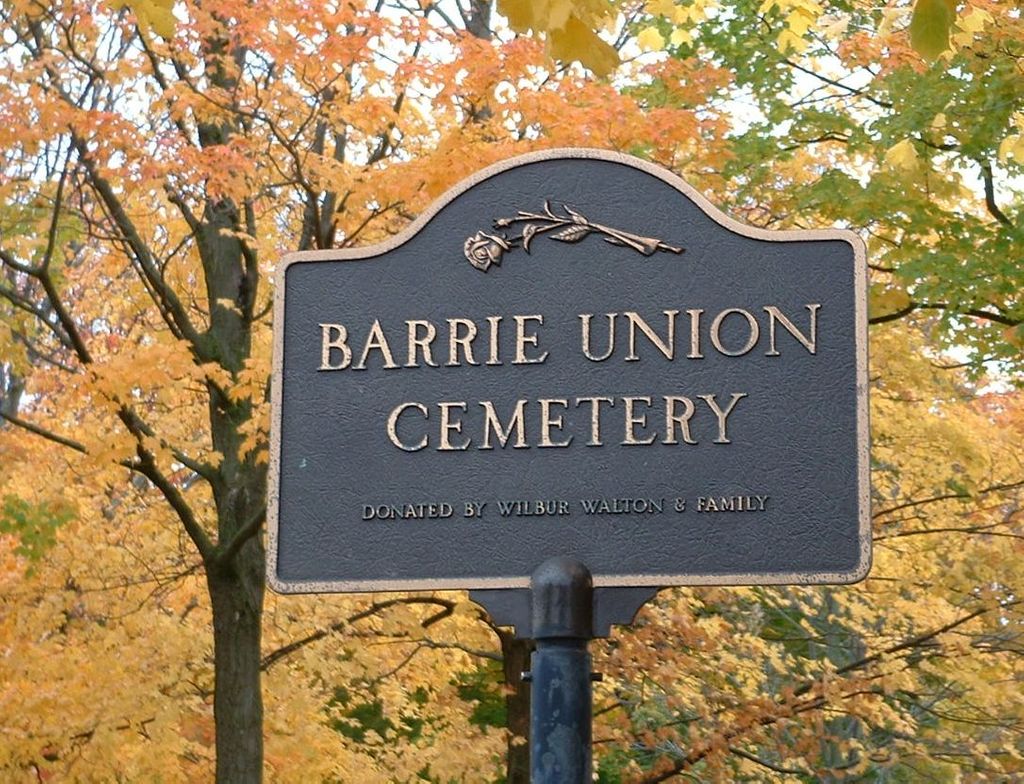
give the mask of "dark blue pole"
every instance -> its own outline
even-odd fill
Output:
[[[568,558],[555,558],[545,561],[531,577],[532,634],[537,644],[531,658],[531,784],[592,784],[592,671],[588,643],[593,637],[593,591],[591,574],[584,564]]]

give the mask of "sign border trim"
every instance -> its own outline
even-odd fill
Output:
[[[777,242],[812,241],[844,241],[850,245],[854,254],[856,369],[859,562],[853,569],[841,572],[799,572],[789,573],[672,575],[668,574],[616,575],[593,575],[594,587],[620,587],[721,586],[851,584],[865,579],[872,563],[870,499],[867,325],[867,278],[866,245],[854,231],[837,229],[787,230],[773,231],[747,225],[727,215],[681,177],[656,164],[622,153],[593,148],[554,148],[516,156],[488,166],[456,184],[433,202],[410,225],[387,241],[362,247],[294,252],[284,256],[275,273],[273,320],[270,450],[267,483],[267,528],[266,581],[275,592],[286,594],[529,588],[530,575],[517,577],[312,581],[288,581],[277,576],[281,404],[284,324],[284,287],[286,271],[292,264],[313,262],[369,260],[390,252],[413,238],[446,206],[479,183],[502,173],[532,163],[565,159],[599,160],[628,166],[658,178],[692,201],[706,215],[731,233],[754,239]]]

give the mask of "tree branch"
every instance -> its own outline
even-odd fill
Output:
[[[812,772],[799,769],[786,768],[769,762],[755,755],[734,746],[729,746],[729,752],[775,772],[783,774],[807,777],[812,777]]]
[[[973,494],[964,492],[942,494],[921,499],[913,500],[875,511],[872,515],[872,519],[904,509],[947,500],[972,498]],[[1024,487],[1024,481],[994,485],[978,490],[976,495],[982,495]]]
[[[990,161],[984,161],[978,161],[983,176],[986,208],[991,215],[1000,223],[1005,226],[1012,228],[1014,224],[998,205],[995,198],[995,190],[993,173]]]
[[[879,324],[897,320],[905,317],[919,308],[915,303],[911,303],[903,308],[893,312],[879,316],[871,317],[867,320],[869,324]]]
[[[153,291],[160,309],[172,327],[188,342],[194,355],[203,362],[212,360],[205,348],[202,336],[192,323],[183,305],[175,293],[163,278],[154,262],[150,252],[110,184],[99,172],[90,158],[84,140],[72,133],[72,144],[76,150],[90,183],[100,199],[108,215],[120,233],[138,263],[142,276]]]
[[[773,709],[777,711],[750,718],[741,725],[718,734],[717,738],[698,745],[682,758],[676,760],[669,768],[638,780],[640,784],[657,784],[680,774],[709,755],[722,744],[739,737],[750,728],[769,726],[793,715],[824,707],[828,701],[826,695],[819,695],[802,703],[776,704]],[[883,649],[837,669],[828,674],[829,678],[850,673],[864,668],[871,664],[900,652],[918,647],[977,618],[997,610],[1002,611],[1024,603],[1024,599],[1001,603],[998,607],[989,606],[981,607],[953,621]],[[806,696],[823,683],[820,678],[804,684],[792,691],[790,699]]]
[[[267,510],[265,503],[233,536],[228,542],[219,543],[212,556],[211,565],[215,567],[227,566],[246,542],[258,533],[266,517]]]
[[[87,454],[87,450],[85,446],[79,442],[74,440],[54,433],[39,426],[0,410],[0,417],[13,425],[17,426],[45,439],[69,448],[83,454]]]
[[[930,528],[907,531],[901,531],[896,533],[877,536],[873,537],[873,542],[879,542],[885,540],[915,536],[948,533],[980,534],[987,536],[1024,540],[1024,535],[990,530],[999,525],[1009,524],[1009,520],[992,524],[966,527],[952,527]]]
[[[15,307],[30,314],[38,321],[47,327],[54,335],[61,344],[68,348],[72,348],[68,338],[54,323],[47,318],[45,313],[18,291],[0,285],[0,295]],[[4,252],[0,249],[0,260],[5,256]]]
[[[413,596],[391,599],[375,603],[366,609],[334,623],[323,629],[319,629],[305,636],[280,647],[264,656],[261,661],[261,671],[266,671],[277,662],[306,646],[338,632],[347,626],[376,614],[393,606],[401,604],[425,604],[438,606],[451,613],[456,605],[453,601],[431,597],[420,597]],[[439,613],[423,621],[421,625],[428,626]]]
[[[1018,319],[988,310],[973,308],[961,310],[951,304],[940,302],[936,303],[918,302],[911,301],[906,307],[893,312],[869,318],[869,324],[880,324],[900,319],[917,310],[936,310],[951,311],[957,314],[990,321],[1008,326],[1015,326],[1024,323],[1024,319]]]
[[[849,94],[860,97],[882,108],[891,109],[894,105],[890,102],[873,97],[865,90],[852,87],[841,82],[822,75],[787,58],[782,58],[781,62],[792,68],[819,80],[829,85],[836,87],[845,91]]]
[[[209,564],[215,552],[215,547],[181,493],[159,469],[152,454],[139,442],[136,449],[140,460],[133,468],[152,482],[162,494],[177,515],[189,537],[195,545],[205,563]]]

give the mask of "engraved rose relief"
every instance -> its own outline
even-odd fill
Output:
[[[478,230],[478,232],[465,240],[464,251],[466,257],[474,267],[486,272],[491,265],[500,265],[502,256],[505,251],[511,250],[511,246],[505,238]]]
[[[651,256],[659,251],[680,254],[684,252],[683,248],[670,245],[658,239],[638,235],[592,222],[579,212],[563,203],[561,216],[552,209],[549,201],[545,201],[543,213],[519,211],[515,217],[495,219],[494,223],[495,233],[480,231],[464,240],[464,255],[475,268],[485,272],[493,265],[499,266],[504,254],[518,247],[530,254],[530,244],[536,236],[548,233],[549,238],[560,242],[575,243],[592,234],[597,234],[610,244],[628,247],[645,256]],[[518,228],[518,234],[505,231]]]

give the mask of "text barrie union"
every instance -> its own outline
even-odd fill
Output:
[[[415,452],[429,448],[444,451],[570,447],[579,436],[587,446],[667,444],[698,444],[698,434],[706,431],[716,444],[729,444],[729,419],[747,392],[731,392],[720,398],[717,394],[612,396],[591,394],[568,397],[516,400],[504,419],[492,401],[448,400],[429,404],[406,400],[392,407],[383,424],[389,441],[402,451]],[[773,304],[754,312],[730,307],[711,317],[702,309],[662,310],[656,320],[631,312],[578,315],[580,352],[589,362],[640,362],[642,355],[673,362],[677,357],[698,361],[711,351],[726,357],[742,357],[760,347],[766,357],[778,357],[786,345],[816,355],[820,304],[811,302],[795,320]],[[320,323],[320,371],[329,372],[479,366],[536,365],[548,362],[551,353],[543,347],[544,316],[534,315],[490,316],[483,319],[450,318],[437,322],[420,319],[404,320],[401,327],[388,333],[378,318],[358,333],[343,323]]]

